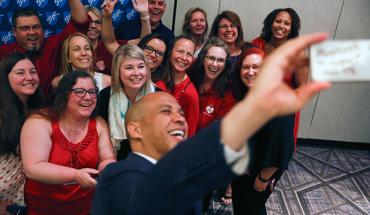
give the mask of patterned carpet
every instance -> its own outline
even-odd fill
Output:
[[[266,204],[269,215],[282,214],[310,214],[314,215],[329,214],[341,214],[345,215],[366,214],[370,214],[370,149],[352,149],[321,145],[313,145],[300,144],[289,165],[289,171],[285,172],[276,189]]]
[[[285,172],[271,196],[266,204],[268,215],[325,215],[355,215],[370,214],[370,146],[365,144],[348,147],[338,147],[338,145],[321,145],[300,143],[289,165],[289,170]],[[218,210],[209,211],[208,215],[228,215],[232,214],[232,208],[221,204],[218,202],[213,202],[213,208]]]

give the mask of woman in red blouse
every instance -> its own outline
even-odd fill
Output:
[[[41,111],[30,116],[23,126],[21,134],[21,153],[24,167],[27,178],[25,186],[25,198],[28,209],[27,213],[31,215],[36,214],[64,214],[85,215],[89,213],[92,197],[97,181],[94,179],[107,164],[116,161],[109,135],[108,127],[103,119],[90,117],[96,105],[96,98],[98,90],[93,77],[86,72],[76,71],[67,74],[62,78],[58,86],[54,104],[50,111]]]

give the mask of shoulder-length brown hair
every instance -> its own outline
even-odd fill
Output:
[[[215,36],[218,37],[219,24],[222,19],[226,19],[230,21],[232,23],[237,26],[238,32],[238,37],[236,41],[237,46],[241,48],[244,43],[244,38],[243,40],[244,35],[243,34],[243,30],[240,18],[239,17],[235,12],[226,10],[227,11],[224,11],[220,14],[216,16],[211,28],[209,36],[210,38]]]

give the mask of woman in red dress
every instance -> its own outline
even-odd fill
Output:
[[[32,115],[26,120],[21,133],[21,153],[24,167],[27,178],[25,188],[25,198],[28,209],[28,214],[64,214],[85,215],[89,213],[93,192],[97,182],[95,178],[106,165],[115,161],[115,157],[109,136],[108,125],[100,118],[90,117],[96,105],[96,97],[98,90],[92,76],[85,72],[76,71],[67,74],[62,78],[58,86],[54,104],[50,111],[40,111]]]

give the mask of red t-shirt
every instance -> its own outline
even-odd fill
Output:
[[[212,88],[207,91],[203,92],[199,94],[200,106],[200,116],[198,126],[198,130],[199,130],[205,127],[212,122],[220,119],[227,114],[232,107],[233,107],[236,102],[236,101],[231,92],[232,91],[226,91],[223,98],[219,97],[217,93],[214,90],[214,88]]]
[[[51,36],[45,39],[39,51],[34,55],[32,60],[35,64],[36,69],[39,75],[40,81],[40,85],[46,97],[51,91],[51,82],[54,77],[58,75],[58,71],[60,71],[59,66],[62,50],[62,45],[64,40],[71,34],[75,32],[80,32],[85,33],[88,29],[91,18],[89,18],[87,22],[82,24],[75,23],[72,18],[64,28],[61,33]],[[15,42],[10,44],[5,44],[0,47],[0,59],[10,54],[15,52],[26,53],[26,50]]]
[[[189,137],[193,136],[196,132],[198,124],[199,118],[199,99],[198,94],[195,87],[188,76],[186,79],[180,83],[176,84],[173,92],[170,92],[163,81],[160,81],[156,82],[157,87],[164,91],[172,94],[176,99],[182,108],[185,114],[185,118],[188,124],[188,137]]]

